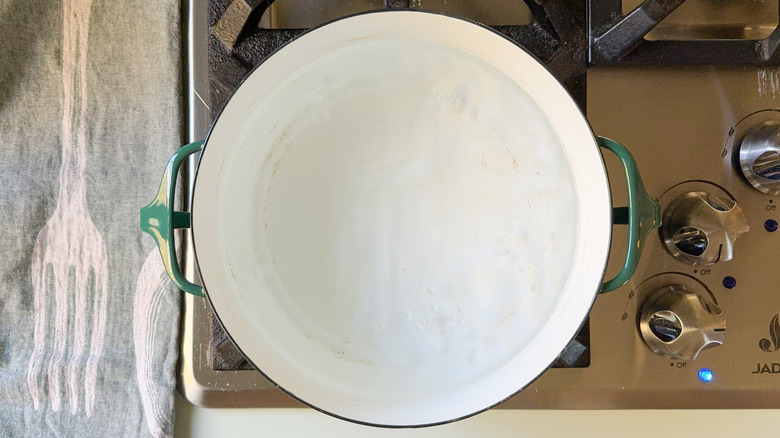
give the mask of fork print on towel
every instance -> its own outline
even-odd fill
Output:
[[[29,391],[36,411],[48,395],[53,411],[59,411],[63,403],[63,393],[66,393],[71,414],[77,414],[82,396],[86,415],[91,416],[94,410],[98,362],[102,354],[106,321],[108,264],[106,246],[88,211],[87,204],[85,170],[86,166],[87,70],[88,31],[91,5],[91,0],[64,0],[63,7],[62,83],[63,87],[62,136],[62,162],[59,175],[60,186],[55,211],[38,235],[33,250],[31,268],[33,292],[34,316],[33,350],[28,364],[27,381]]]

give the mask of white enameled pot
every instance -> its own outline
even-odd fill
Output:
[[[388,426],[432,425],[465,417],[504,401],[542,373],[576,334],[598,291],[617,287],[631,276],[645,234],[659,222],[658,206],[645,194],[630,155],[613,141],[595,138],[584,116],[562,86],[535,58],[503,36],[475,23],[438,14],[407,11],[389,11],[346,17],[301,35],[268,58],[249,75],[228,102],[205,141],[183,147],[170,162],[157,199],[142,210],[142,228],[156,237],[171,278],[185,290],[202,295],[202,289],[183,280],[174,257],[172,228],[191,226],[200,274],[210,302],[230,337],[254,366],[285,391],[319,410],[356,422]],[[629,219],[631,242],[625,268],[617,278],[601,286],[610,244],[613,208],[599,144],[616,152],[627,168],[631,206],[616,211]],[[190,214],[173,211],[171,203],[176,170],[184,157],[202,149]]]

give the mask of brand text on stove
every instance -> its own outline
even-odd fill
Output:
[[[756,368],[751,374],[780,374],[780,363],[757,363]]]

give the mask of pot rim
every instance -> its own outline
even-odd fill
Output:
[[[568,102],[566,109],[567,114],[580,122],[578,128],[580,140],[590,145],[592,166],[594,157],[601,178],[597,181],[589,180],[587,190],[591,195],[594,191],[602,193],[598,202],[603,212],[594,214],[602,219],[598,235],[602,237],[600,245],[594,244],[592,249],[598,254],[591,255],[598,273],[590,275],[588,279],[593,285],[591,292],[582,293],[574,314],[578,315],[575,323],[568,322],[566,339],[555,355],[551,357],[543,367],[537,367],[533,375],[499,399],[476,410],[472,409],[458,416],[425,422],[385,422],[359,418],[323,408],[316,403],[310,402],[308,397],[299,395],[287,385],[278,383],[276,377],[266,372],[266,368],[246,348],[250,345],[235,336],[235,331],[230,328],[234,317],[221,300],[231,294],[222,292],[224,288],[214,288],[217,292],[209,293],[209,284],[217,284],[208,273],[203,280],[207,296],[218,319],[233,342],[252,365],[279,388],[308,406],[335,417],[361,424],[388,427],[419,427],[447,423],[469,417],[494,407],[531,384],[536,378],[546,371],[559,352],[565,347],[578,332],[592,306],[603,277],[607,262],[611,237],[611,222],[609,216],[611,204],[607,173],[592,131],[584,116],[567,91],[554,78],[545,65],[523,47],[493,29],[473,21],[436,12],[415,11],[378,10],[363,12],[334,20],[309,30],[283,45],[254,68],[243,80],[233,95],[215,118],[206,140],[196,173],[192,201],[193,246],[197,263],[202,274],[203,267],[214,262],[214,251],[210,249],[211,244],[203,244],[209,232],[197,233],[195,224],[201,222],[204,229],[213,228],[197,211],[203,211],[205,200],[202,194],[205,190],[197,190],[199,183],[207,184],[201,170],[207,151],[218,150],[208,147],[231,103],[257,71],[283,50],[303,40],[307,41],[310,36],[336,23],[389,14],[399,17],[435,17],[456,22],[474,25],[482,30],[488,30],[493,40],[497,36],[502,40],[511,44],[516,52],[527,57],[526,63],[533,61],[534,66],[545,73],[547,82],[554,81],[558,98]],[[579,180],[578,194],[582,195],[586,191]]]

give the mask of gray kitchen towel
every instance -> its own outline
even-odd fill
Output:
[[[0,436],[168,436],[172,434],[179,295],[166,278],[151,238],[139,231],[139,208],[153,198],[167,159],[181,139],[181,94],[180,3],[176,0],[0,0],[0,285]]]

